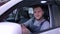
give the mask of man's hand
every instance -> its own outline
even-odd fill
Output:
[[[21,27],[22,25],[22,33],[25,34],[30,34],[30,32],[22,23]]]

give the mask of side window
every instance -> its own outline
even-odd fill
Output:
[[[15,22],[16,22],[16,21],[18,17],[16,16],[18,16],[18,12],[17,8],[15,9],[8,15],[6,19],[4,19],[4,21]]]
[[[16,22],[20,23],[24,23],[28,21],[30,19],[34,17],[33,8],[34,7],[22,7],[21,9],[19,8],[14,9],[9,15],[5,21]],[[49,15],[49,11],[47,9],[49,8],[47,6],[43,9],[45,9],[44,12],[44,18],[49,21],[50,20],[49,17],[50,19]],[[47,8],[46,8],[46,7],[47,7]]]
[[[32,10],[27,7],[26,7],[18,8],[18,7],[12,11],[11,12],[7,17],[8,18],[4,19],[4,21],[13,22],[20,23],[18,24],[23,23],[24,23],[29,20],[32,16],[33,14],[28,11],[30,11]]]

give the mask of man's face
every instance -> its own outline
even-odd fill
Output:
[[[39,20],[40,18],[41,20],[41,16],[42,17],[44,13],[41,7],[37,7],[35,8],[34,9],[34,15],[35,19]]]

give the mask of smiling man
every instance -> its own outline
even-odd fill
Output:
[[[36,33],[37,33],[44,30],[51,28],[50,27],[49,21],[45,19],[44,19],[43,15],[44,17],[44,12],[41,6],[39,5],[35,5],[33,8],[34,16],[35,17],[29,20],[25,23],[24,24],[25,26],[29,28],[31,32]]]

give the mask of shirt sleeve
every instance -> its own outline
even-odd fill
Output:
[[[26,27],[30,26],[31,22],[32,24],[32,19],[28,20],[27,22],[23,23]]]
[[[46,30],[50,28],[50,25],[48,21],[44,21],[46,22],[42,25],[41,30]]]

